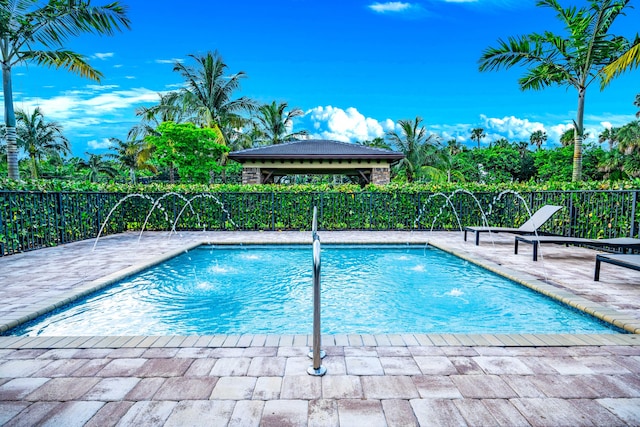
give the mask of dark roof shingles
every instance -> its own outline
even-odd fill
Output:
[[[242,160],[266,158],[297,158],[301,159],[306,158],[355,158],[370,159],[374,158],[394,160],[398,160],[404,157],[401,153],[382,149],[363,146],[355,144],[328,140],[303,140],[288,143],[248,149],[229,153],[229,158],[236,160]]]

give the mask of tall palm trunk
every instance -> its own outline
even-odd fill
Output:
[[[582,151],[583,133],[584,111],[586,88],[582,86],[578,90],[578,101],[577,114],[575,126],[574,143],[573,170],[572,177],[572,181],[575,182],[581,181],[582,177]]]
[[[11,66],[3,62],[2,67],[3,93],[4,95],[4,110],[6,130],[7,155],[8,171],[8,177],[15,180],[19,180],[18,155],[16,128],[16,120],[13,102],[13,97],[11,77]]]

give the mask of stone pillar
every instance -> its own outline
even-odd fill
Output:
[[[390,183],[390,169],[387,165],[387,167],[372,168],[371,177],[371,183],[377,185],[385,185]]]
[[[244,185],[257,184],[261,184],[261,169],[253,167],[243,167],[242,174],[242,184]]]

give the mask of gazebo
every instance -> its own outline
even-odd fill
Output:
[[[355,144],[329,140],[300,140],[286,143],[231,152],[228,157],[242,164],[242,184],[257,184],[274,183],[274,178],[289,175],[314,174],[337,174],[355,177],[362,186],[371,183],[379,185],[389,184],[390,180],[390,169],[391,165],[406,157],[401,153],[388,150],[368,147]]]

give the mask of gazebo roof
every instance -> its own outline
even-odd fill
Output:
[[[401,159],[405,157],[402,153],[383,149],[368,147],[351,143],[347,143],[330,140],[300,140],[286,143],[231,152],[228,157],[241,163],[248,161],[282,159],[313,160],[336,160],[340,159],[367,160],[383,160],[390,163]]]

